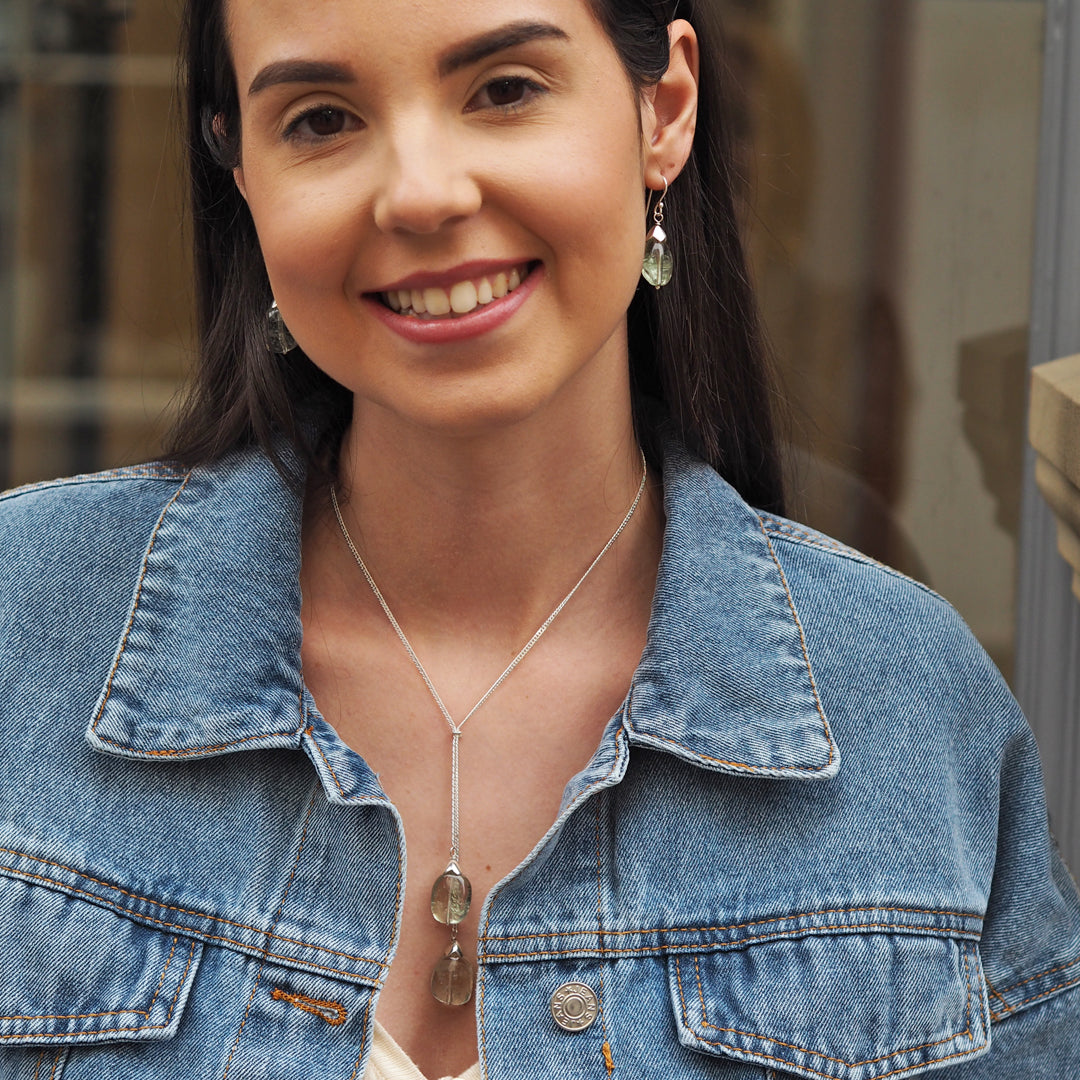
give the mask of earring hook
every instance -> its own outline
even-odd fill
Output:
[[[664,189],[655,205],[652,208],[653,219],[656,224],[662,224],[664,213],[664,201],[667,195],[669,186],[668,182],[665,176],[661,173],[661,179],[664,185]],[[656,192],[650,192],[649,203],[651,204],[653,196]]]

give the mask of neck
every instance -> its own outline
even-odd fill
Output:
[[[370,407],[358,412],[343,448],[341,498],[343,516],[361,554],[392,609],[404,624],[446,634],[477,628],[506,640],[526,639],[587,568],[622,521],[640,486],[643,464],[626,410],[610,409],[602,416],[537,417],[477,435],[456,435],[414,429]],[[650,577],[655,571],[661,529],[658,490],[655,484],[648,487],[632,520],[573,604],[579,612],[608,605],[625,574]],[[344,588],[366,604],[366,586],[342,541],[332,516],[324,516],[327,544]]]

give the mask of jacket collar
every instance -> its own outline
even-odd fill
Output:
[[[247,749],[299,746],[306,723],[302,675],[299,572],[302,502],[264,455],[251,451],[190,473],[159,516],[142,563],[127,624],[86,736],[93,747],[115,754],[161,760],[201,757]],[[826,777],[835,774],[840,759],[818,697],[795,607],[781,568],[759,518],[717,474],[669,438],[664,455],[666,530],[646,648],[633,682],[624,720],[631,743],[675,754],[707,769],[783,777]],[[296,461],[285,454],[286,470],[296,473]]]

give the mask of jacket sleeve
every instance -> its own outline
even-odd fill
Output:
[[[1021,1080],[1080,1078],[1080,896],[1075,882],[1059,854],[1048,829],[1039,758],[1033,734],[1018,714],[1015,733],[1004,745],[1000,773],[1000,809],[994,874],[980,948],[992,1019],[990,1052],[947,1071],[956,1080]]]

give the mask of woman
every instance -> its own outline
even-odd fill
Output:
[[[3,698],[9,710],[3,876],[2,1077],[371,1077],[405,1055],[406,1075],[760,1077],[1004,1076],[1063,1076],[1080,1063],[1080,901],[1047,836],[1034,743],[1004,685],[950,608],[925,589],[783,518],[767,382],[732,218],[718,98],[719,49],[697,4],[619,0],[472,0],[458,5],[358,0],[189,0],[187,60],[203,360],[168,463],[25,489],[3,500]]]

